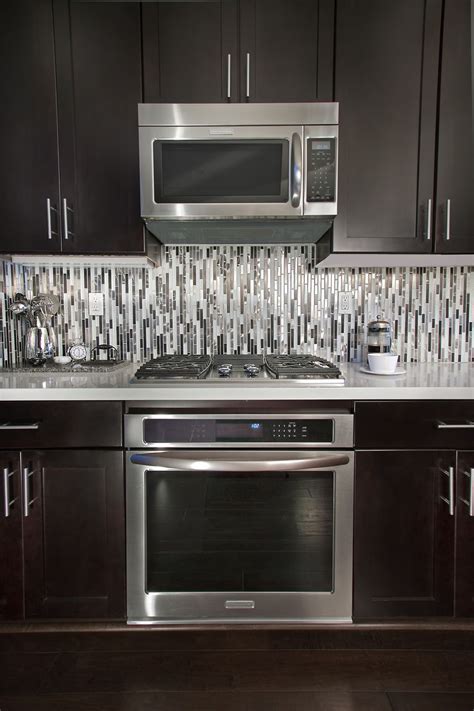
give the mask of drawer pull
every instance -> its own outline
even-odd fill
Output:
[[[464,503],[469,509],[469,516],[474,518],[474,466],[468,471],[463,471],[464,475],[469,479],[469,500],[463,499],[465,498],[460,497],[460,501]]]
[[[3,468],[3,478],[4,500],[4,517],[7,518],[10,516],[10,509],[15,502],[17,498],[10,499],[10,478],[14,476],[14,472],[10,472],[8,468]]]
[[[0,430],[39,430],[40,422],[22,423],[16,423],[7,421],[0,423]]]
[[[441,470],[442,473],[449,478],[449,498],[441,496],[439,498],[449,506],[449,515],[454,517],[454,467],[449,467],[449,471]]]
[[[30,491],[29,482],[30,478],[34,475],[35,471],[34,470],[30,472],[28,467],[23,468],[23,482],[24,504],[24,510],[23,512],[25,517],[29,517],[29,510],[31,505],[36,501],[38,497],[34,497],[34,498],[30,500]]]
[[[474,429],[474,422],[469,420],[463,423],[447,423],[443,421],[439,420],[436,423],[437,429]]]

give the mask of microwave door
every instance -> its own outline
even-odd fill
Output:
[[[146,127],[139,128],[142,217],[160,219],[218,219],[263,217],[300,217],[303,213],[303,130],[301,126],[253,126],[173,127]]]

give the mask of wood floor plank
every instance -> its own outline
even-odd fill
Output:
[[[467,692],[474,691],[474,652],[430,652],[426,653],[416,652],[383,651],[378,653],[369,650],[368,655],[382,688],[386,691]]]
[[[434,693],[416,692],[414,693],[389,693],[388,696],[392,705],[393,711],[472,711],[474,708],[474,693],[470,694],[458,693]]]
[[[54,654],[21,654],[0,654],[0,696],[10,694],[27,693],[31,693],[40,692],[52,669],[58,655]]]

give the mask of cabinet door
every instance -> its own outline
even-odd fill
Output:
[[[143,28],[144,92],[145,102],[199,103],[233,101],[239,101],[237,41],[237,4],[235,0],[223,0],[219,2],[147,2],[142,4]]]
[[[473,54],[473,8],[471,0],[449,0],[445,3],[440,90],[437,197],[436,248],[438,252],[474,252],[474,131],[473,88],[474,77],[472,60]]]
[[[354,619],[387,617],[453,615],[454,493],[455,453],[447,452],[410,451],[358,451],[356,455],[354,552]]]
[[[341,252],[431,252],[433,243],[432,212],[429,220],[428,205],[433,205],[437,85],[441,18],[441,0],[399,0],[389,3],[378,0],[340,0],[337,4],[335,86],[335,99],[340,102],[340,131],[338,215],[334,225],[334,249]]]
[[[455,612],[457,617],[474,617],[474,452],[458,452],[457,491],[456,516],[456,589]]]
[[[121,2],[68,2],[54,0],[56,42],[61,186],[62,249],[66,253],[139,253],[144,251],[143,227],[140,218],[137,105],[142,99],[141,76],[141,32],[139,3]]]
[[[241,100],[255,102],[299,102],[332,99],[333,38],[334,34],[334,3],[330,0],[240,0],[241,52],[240,70],[241,80]]]
[[[1,483],[0,500],[1,504],[0,521],[0,619],[17,619],[23,617],[23,570],[22,523],[20,459],[19,454],[15,452],[0,452],[0,469]]]
[[[0,252],[52,252],[60,250],[56,210],[59,199],[59,187],[57,157],[57,125],[52,0],[8,0],[3,3],[0,30],[0,93],[2,100],[0,116],[0,222],[2,229],[0,240]],[[48,230],[49,219],[52,225]]]
[[[25,610],[27,618],[123,618],[125,613],[125,578],[124,574],[125,552],[124,530],[123,455],[118,451],[61,450],[63,451],[22,452],[22,467],[28,469],[27,484],[24,498],[28,500],[28,516],[24,517]]]

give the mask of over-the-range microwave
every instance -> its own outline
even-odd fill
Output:
[[[226,221],[237,236],[243,234],[250,224],[260,226],[264,230],[266,224],[286,225],[286,232],[299,233],[296,221],[305,228],[313,225],[320,237],[328,228],[337,213],[338,139],[338,103],[313,102],[288,104],[140,104],[138,108],[139,127],[141,201],[141,214],[148,228],[162,241],[175,241],[168,235],[184,235],[183,240],[193,241],[192,235],[198,235],[199,224],[206,223],[205,233],[225,234],[221,225]],[[230,238],[216,241],[235,241],[231,231]],[[205,236],[195,242],[207,241]]]

